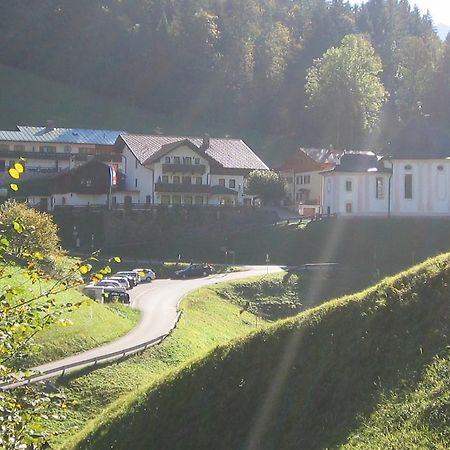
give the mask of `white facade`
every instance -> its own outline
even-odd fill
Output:
[[[20,154],[26,156],[25,164],[27,172],[36,172],[49,173],[58,172],[77,167],[96,155],[98,155],[97,146],[93,144],[66,144],[47,142],[0,142],[0,170],[6,170],[15,163],[19,161]],[[113,154],[109,159],[106,153],[102,153],[101,158],[106,164],[114,162]]]
[[[399,216],[450,216],[450,160],[444,159],[428,159],[424,160],[392,160],[393,169],[392,192],[393,192],[391,209],[392,215]]]
[[[389,204],[389,173],[376,173],[332,172],[323,173],[323,196],[322,213],[326,215],[353,216],[387,216]]]
[[[234,174],[215,174],[208,159],[199,152],[194,150],[187,145],[181,145],[166,153],[153,163],[146,165],[142,165],[126,145],[123,152],[122,166],[126,179],[126,190],[136,190],[138,203],[177,205],[209,205],[244,204],[244,176],[238,171]],[[236,193],[226,192],[219,194],[210,193],[207,187],[219,186],[232,190]]]
[[[347,217],[355,216],[404,217],[450,217],[450,160],[443,159],[399,160],[394,159],[383,162],[386,168],[392,169],[392,173],[382,172],[355,172],[333,171],[323,173],[323,214],[329,214]]]

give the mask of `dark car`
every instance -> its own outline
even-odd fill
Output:
[[[175,272],[175,277],[180,278],[198,277],[210,275],[213,271],[213,268],[208,264],[192,264],[184,269]]]
[[[103,300],[105,303],[114,302],[118,302],[126,304],[130,304],[130,297],[128,293],[126,292],[121,291],[117,290],[105,290],[103,294]]]

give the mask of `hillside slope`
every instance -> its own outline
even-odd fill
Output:
[[[97,95],[82,89],[78,89],[58,82],[48,80],[27,72],[0,64],[0,129],[12,129],[17,125],[44,125],[48,119],[53,119],[58,127],[95,128],[121,130],[139,133],[157,133],[177,135],[200,135],[206,132],[213,136],[230,136],[243,138],[264,160],[278,164],[284,161],[285,156],[299,145],[296,141],[266,136],[255,130],[232,127],[224,123],[207,123],[183,111],[176,117],[170,115],[158,114]],[[276,148],[276,152],[271,151]]]
[[[446,254],[428,261],[361,293],[329,302],[227,346],[217,348],[206,356],[154,385],[148,391],[135,394],[86,429],[77,442],[64,447],[75,449],[211,449],[320,449],[341,446],[349,440],[347,448],[368,448],[357,442],[360,432],[370,434],[370,424],[389,402],[401,404],[399,414],[382,415],[381,423],[384,435],[369,439],[370,448],[402,448],[395,445],[395,430],[403,431],[410,444],[407,448],[447,448],[450,444],[449,427],[449,385],[443,382],[448,375],[450,334],[450,255]],[[407,427],[407,420],[415,411],[405,407],[420,399],[420,394],[427,396],[423,410],[428,412],[419,417],[417,426]],[[430,373],[436,388],[424,392],[423,385],[430,381]],[[433,391],[438,397],[432,400]]]

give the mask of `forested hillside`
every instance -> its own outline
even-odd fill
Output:
[[[369,0],[361,6],[353,6],[342,0],[81,0],[21,0],[0,3],[0,15],[3,19],[0,63],[19,68],[152,111],[190,119],[192,123],[227,124],[231,127],[256,128],[267,134],[294,140],[305,146],[333,146],[341,148],[382,148],[407,122],[428,115],[436,126],[446,128],[450,122],[450,41],[440,42],[430,16],[423,16],[405,0]]]

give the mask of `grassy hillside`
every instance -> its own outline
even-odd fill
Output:
[[[63,313],[61,317],[70,321],[71,325],[62,327],[58,322],[37,333],[33,340],[33,352],[25,358],[15,361],[18,366],[28,368],[33,365],[51,361],[95,347],[125,334],[135,326],[139,318],[139,312],[121,304],[114,304],[104,305],[91,300],[82,294],[79,289],[73,288],[52,296],[56,302],[61,304],[85,302],[80,308],[71,312]],[[24,271],[18,268],[10,269],[11,278],[5,277],[0,280],[0,288],[6,284],[27,288],[24,295],[29,299],[46,290],[50,290],[54,282],[50,280],[41,280],[38,284],[33,284],[24,277]]]
[[[101,128],[143,133],[157,133],[183,135],[200,135],[206,132],[214,136],[222,136],[229,135],[243,138],[263,159],[278,164],[282,162],[287,154],[299,145],[295,142],[283,141],[282,145],[280,138],[261,135],[261,133],[251,130],[242,130],[233,128],[221,122],[220,124],[199,122],[188,114],[181,114],[176,117],[153,113],[101,97],[97,95],[56,82],[47,80],[20,70],[0,65],[0,129],[13,129],[17,124],[28,125],[45,125],[47,119],[53,119],[58,127]],[[274,152],[274,148],[284,150]]]
[[[318,449],[339,447],[347,443],[347,448],[379,448],[446,448],[450,447],[448,369],[450,362],[448,351],[450,343],[450,254],[428,261],[361,293],[335,300],[264,329],[257,333],[214,350],[206,356],[169,375],[146,390],[133,394],[100,417],[71,444],[65,444],[66,449],[171,449],[176,448],[191,449]]]
[[[84,425],[86,421],[102,414],[108,406],[115,402],[121,404],[123,395],[143,388],[164,377],[167,373],[203,355],[208,351],[235,338],[266,326],[268,322],[282,316],[290,315],[309,306],[307,286],[311,286],[315,280],[304,278],[300,289],[295,278],[285,283],[281,274],[267,276],[235,281],[231,283],[222,283],[202,289],[187,296],[181,304],[183,315],[177,327],[163,343],[146,351],[140,355],[136,355],[117,364],[107,366],[93,372],[87,371],[58,383],[58,388],[70,399],[75,400],[75,404],[69,403],[62,420],[49,420],[48,427],[60,433],[55,440],[65,449],[65,442],[75,431],[78,426]],[[260,312],[264,317],[256,317]]]

